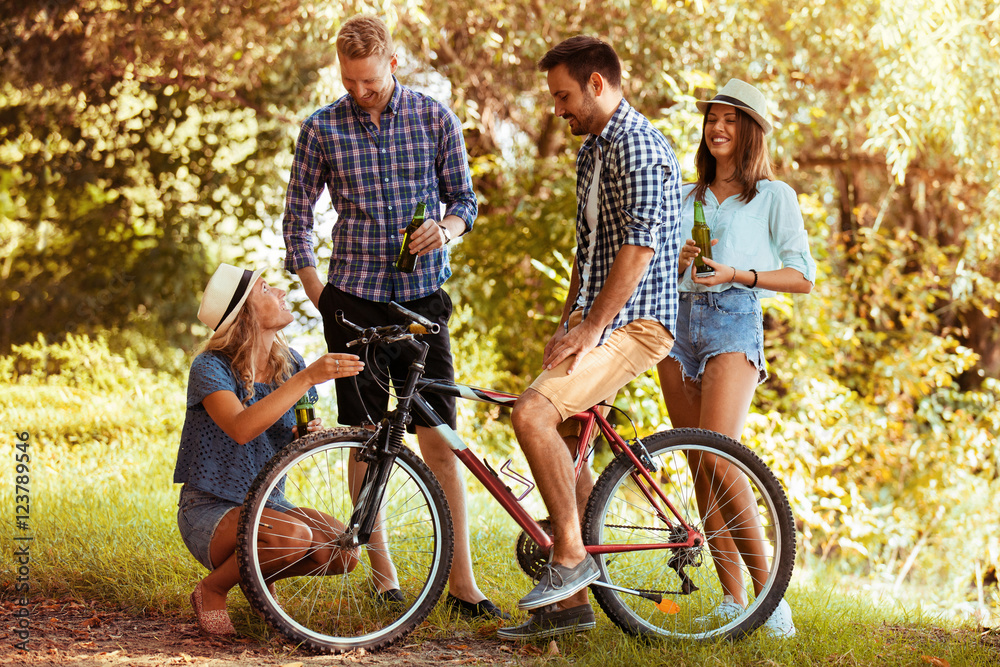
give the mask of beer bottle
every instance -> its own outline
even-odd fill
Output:
[[[695,200],[694,207],[694,224],[692,232],[693,239],[700,249],[700,253],[696,256],[695,261],[696,275],[702,277],[709,277],[715,275],[715,271],[703,261],[703,258],[712,259],[711,233],[705,219],[702,202]]]
[[[294,407],[298,436],[300,438],[308,434],[307,426],[315,417],[315,411],[314,406],[308,393],[298,400]]]
[[[415,270],[417,255],[410,252],[409,248],[410,244],[411,236],[425,221],[426,205],[424,202],[419,202],[416,206],[413,218],[405,230],[403,242],[400,253],[395,265],[398,270],[402,272],[411,273]]]

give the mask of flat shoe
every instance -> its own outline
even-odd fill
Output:
[[[487,619],[498,618],[504,620],[510,620],[510,616],[505,613],[490,600],[486,598],[477,603],[473,603],[462,600],[449,593],[447,596],[446,601],[451,610],[456,611],[462,616],[477,619]]]
[[[547,638],[565,634],[593,629],[596,625],[596,620],[592,607],[588,604],[584,604],[564,610],[556,610],[554,605],[536,609],[526,622],[517,626],[501,628],[497,631],[498,638],[504,639],[527,641]]]
[[[405,603],[406,599],[403,593],[398,589],[391,589],[381,592],[375,592],[372,597],[380,606]]]
[[[196,615],[197,623],[202,632],[210,635],[225,636],[237,634],[233,626],[226,610],[203,610],[203,582],[199,582],[190,596],[191,603]]]

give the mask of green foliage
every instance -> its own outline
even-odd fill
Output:
[[[50,337],[114,327],[130,328],[152,318],[170,342],[190,344],[198,293],[216,262],[242,257],[259,243],[265,219],[281,207],[282,194],[277,159],[289,150],[286,110],[299,100],[331,53],[315,46],[327,24],[317,18],[303,27],[295,20],[299,3],[282,0],[258,9],[237,0],[123,3],[100,0],[67,0],[40,8],[29,2],[5,12],[0,24],[2,37],[0,95],[0,247],[4,260],[0,293],[0,353],[40,332]]]
[[[174,380],[141,372],[143,365],[182,375],[185,357],[167,342],[189,347],[198,293],[217,260],[235,261],[263,245],[279,208],[298,115],[338,96],[331,41],[342,18],[356,10],[386,14],[413,75],[443,82],[464,125],[481,213],[474,231],[454,247],[458,375],[468,381],[521,392],[535,372],[565,295],[576,205],[573,157],[580,143],[552,113],[544,78],[534,66],[548,48],[569,35],[588,31],[614,43],[626,66],[625,96],[672,139],[688,179],[701,123],[693,103],[733,76],[753,80],[768,94],[776,129],[770,139],[780,177],[798,190],[820,278],[808,297],[781,296],[767,305],[769,380],[759,391],[744,440],[770,460],[792,493],[807,556],[874,573],[894,584],[944,580],[951,591],[994,609],[1000,545],[984,525],[996,525],[998,419],[1000,234],[1000,151],[994,90],[1000,89],[1000,9],[984,0],[715,2],[602,0],[594,2],[362,0],[345,3],[274,1],[251,6],[237,0],[123,3],[69,0],[14,8],[0,19],[0,353],[19,345],[0,365],[18,384],[1,388],[5,411],[16,422],[28,413],[52,446],[102,441],[117,408],[100,397],[127,385],[141,403]],[[502,456],[513,448],[505,417],[480,405],[462,413],[463,433]],[[648,433],[666,422],[654,378],[647,374],[617,400]],[[63,346],[30,345],[39,332],[60,344],[67,333],[105,331],[107,341],[69,337]]]
[[[33,590],[65,591],[114,603],[161,610],[176,604],[176,593],[184,589],[196,570],[177,534],[175,519],[176,493],[171,482],[184,407],[185,380],[141,367],[133,354],[115,355],[104,337],[70,336],[62,344],[46,345],[44,341],[15,347],[11,354],[0,357],[0,373],[14,381],[0,385],[0,420],[9,432],[28,432],[31,508],[29,526],[33,537],[31,574]],[[0,585],[9,590],[13,582],[12,558],[5,558],[0,570]],[[7,521],[0,530],[0,538],[7,546],[13,544],[14,521]],[[0,502],[13,508],[13,484],[0,488]]]

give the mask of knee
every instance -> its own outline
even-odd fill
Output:
[[[511,422],[517,438],[523,448],[526,440],[530,442],[537,433],[556,429],[561,421],[557,411],[547,398],[530,390],[521,396],[514,405],[511,416]]]
[[[308,554],[312,545],[313,535],[311,528],[303,523],[296,521],[288,521],[281,533],[275,536],[275,553],[279,554],[283,565],[289,565],[302,559]]]
[[[520,441],[525,434],[529,432],[534,420],[532,415],[534,407],[530,394],[524,394],[515,403],[511,413],[511,423],[517,437]]]

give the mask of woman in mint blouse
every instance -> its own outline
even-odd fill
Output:
[[[682,187],[682,233],[687,240],[680,253],[679,308],[674,348],[657,366],[664,397],[673,427],[698,427],[718,432],[740,440],[756,387],[767,378],[763,344],[763,321],[760,300],[779,292],[810,293],[817,273],[795,193],[787,184],[774,180],[765,137],[771,130],[764,97],[754,86],[733,78],[712,100],[699,102],[697,107],[705,114],[701,141],[696,156],[698,182]],[[748,602],[739,564],[717,557],[715,564],[727,597],[712,614],[723,617],[737,614]],[[715,270],[714,276],[696,277],[693,264],[699,251],[691,237],[695,201],[702,202],[713,245],[712,258],[704,261]],[[781,638],[796,634],[788,604],[783,600],[762,629]],[[729,534],[711,539],[713,553],[738,552],[747,563],[760,554],[741,552]],[[697,488],[700,506],[705,507],[709,490]],[[753,583],[759,591],[762,579]]]

